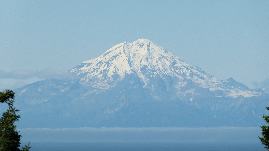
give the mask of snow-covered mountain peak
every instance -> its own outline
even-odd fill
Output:
[[[162,56],[170,57],[173,55],[169,52],[165,50],[151,41],[147,39],[143,39],[141,38],[129,43],[128,42],[120,43],[107,50],[102,56],[104,56],[114,54],[124,54],[131,62],[137,60],[141,61],[142,60],[145,58],[153,58],[157,59],[159,57],[164,57]]]
[[[195,89],[206,89],[212,92],[221,92],[233,97],[243,96],[247,90],[250,97],[253,93],[247,88],[233,80],[223,81],[219,80],[195,66],[189,65],[170,52],[159,46],[147,39],[139,39],[132,42],[125,42],[117,44],[109,49],[103,54],[96,58],[85,61],[70,71],[78,77],[79,77],[80,81],[93,87],[100,89],[108,89],[115,86],[120,81],[129,75],[135,75],[144,85],[144,87],[152,88],[159,87],[160,82],[168,84],[166,87],[174,87],[179,94],[180,95],[193,95]],[[182,94],[181,91],[185,91]]]
[[[147,43],[145,44],[149,43],[152,43],[152,41],[148,39],[144,38],[140,38],[132,42],[135,43]]]
[[[119,79],[123,79],[126,75],[131,74],[136,74],[146,85],[146,81],[148,81],[149,77],[158,75],[159,76],[167,75],[186,74],[190,75],[192,71],[197,69],[189,65],[182,61],[171,53],[160,47],[155,44],[147,39],[139,39],[129,43],[128,42],[120,43],[114,46],[109,49],[103,54],[96,58],[85,61],[80,65],[70,71],[74,73],[81,77],[82,81],[89,82],[93,79],[96,79],[93,81],[100,81],[96,83],[103,83],[99,86],[109,87],[112,81]]]
[[[136,40],[131,43],[128,44],[131,45],[132,49],[129,49],[134,53],[138,53],[151,55],[153,54],[158,55],[156,54],[162,55],[166,55],[171,56],[172,54],[171,52],[167,51],[161,47],[157,45],[151,41],[147,39],[141,38]]]
[[[207,74],[200,69],[194,66],[189,65],[170,52],[155,44],[151,41],[147,39],[139,39],[129,43],[127,42],[117,44],[109,49],[104,53],[98,57],[84,62],[78,66],[72,69],[71,71],[79,76],[81,80],[87,83],[96,84],[100,88],[106,88],[111,87],[112,84],[119,79],[123,79],[126,75],[131,74],[136,74],[146,85],[150,78],[158,76],[159,77],[167,77],[165,76],[173,77],[177,79],[182,82],[181,84],[182,86],[184,80],[190,80],[201,85],[204,87],[216,87],[217,82],[216,82],[215,78]]]

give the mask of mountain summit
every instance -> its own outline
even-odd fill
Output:
[[[174,74],[173,66],[179,65],[183,67],[185,64],[169,52],[158,46],[149,40],[145,39],[139,39],[131,43],[121,43],[116,45],[109,49],[103,54],[97,58],[85,61],[77,67],[70,71],[75,73],[82,78],[82,81],[89,82],[92,78],[95,81],[94,85],[99,88],[106,88],[111,87],[111,82],[112,82],[118,79],[123,79],[127,75],[132,74],[136,74],[144,83],[146,86],[149,76],[153,76],[160,75],[158,76],[170,75]]]
[[[145,39],[139,39],[131,43],[126,42],[118,44],[114,46],[98,57],[83,62],[69,71],[72,78],[68,79],[50,79],[39,81],[16,90],[18,102],[18,107],[22,109],[24,118],[22,122],[25,127],[132,127],[161,127],[166,126],[170,127],[181,126],[259,126],[260,118],[268,101],[269,96],[261,91],[251,89],[231,78],[224,80],[219,80],[201,69],[195,66],[190,65],[168,51],[160,47],[149,40]]]
[[[214,77],[197,67],[187,64],[178,57],[147,39],[139,39],[130,43],[125,42],[118,44],[109,49],[103,54],[96,58],[85,61],[81,64],[70,71],[79,77],[81,82],[89,85],[95,88],[104,89],[108,89],[115,86],[122,79],[129,75],[133,75],[137,76],[146,88],[153,86],[157,78],[162,81],[166,81],[170,79],[176,89],[184,95],[188,95],[190,85],[192,85],[191,89],[195,88],[206,89],[212,92],[216,92],[223,95],[234,97],[249,97],[259,95],[258,93],[249,89],[240,89],[239,87],[229,86],[222,81],[219,81]]]

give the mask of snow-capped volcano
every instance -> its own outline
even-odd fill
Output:
[[[175,55],[146,39],[139,39],[130,43],[126,42],[118,44],[109,49],[103,54],[96,58],[85,61],[81,64],[70,70],[72,75],[70,79],[48,79],[24,86],[16,91],[18,103],[18,107],[23,111],[23,117],[21,122],[30,127],[64,127],[68,126],[73,127],[150,127],[166,126],[170,127],[181,126],[258,126],[265,107],[268,103],[269,95],[258,90],[253,90],[231,78],[224,80],[219,80],[196,66],[189,65]]]
[[[139,80],[143,83],[143,88],[150,89],[153,87],[159,87],[158,83],[156,83],[156,79],[159,81],[170,82],[171,84],[165,86],[175,88],[178,96],[198,95],[199,93],[197,89],[207,90],[214,93],[219,96],[241,97],[250,97],[258,95],[260,94],[247,88],[243,89],[232,85],[236,82],[230,82],[218,80],[216,78],[197,67],[187,64],[178,57],[147,39],[139,39],[130,43],[126,42],[117,44],[98,57],[96,58],[85,61],[81,64],[70,71],[80,78],[80,82],[99,89],[108,89],[114,87],[120,81],[131,75],[137,76]]]

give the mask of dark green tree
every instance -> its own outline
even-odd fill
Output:
[[[266,124],[262,126],[261,127],[262,131],[262,135],[263,136],[259,137],[262,143],[268,151],[269,151],[269,115],[263,115],[263,119],[265,120]],[[265,108],[269,111],[269,107]]]
[[[14,106],[14,98],[15,94],[13,91],[9,90],[4,90],[6,91],[0,92],[0,103],[6,103],[8,106],[7,110],[3,113],[1,118],[0,119],[0,151],[29,151],[30,147],[29,145],[24,146],[21,150],[20,148],[20,142],[21,136],[17,130],[16,131],[16,126],[15,122],[19,120],[20,117],[18,113],[19,109],[18,111]]]

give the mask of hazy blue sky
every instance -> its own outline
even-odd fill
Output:
[[[187,62],[200,67],[219,78],[224,78],[233,77],[237,80],[249,84],[255,81],[261,81],[269,77],[269,0],[181,0],[162,0],[140,0],[126,1],[108,0],[104,1],[76,0],[0,0],[0,71],[5,71],[29,73],[35,73],[39,71],[57,72],[67,70],[85,60],[97,56],[115,44],[124,41],[132,41],[138,38],[143,37],[149,39],[174,53]],[[4,81],[7,86],[11,83],[5,81],[10,77],[0,76],[0,85]]]

